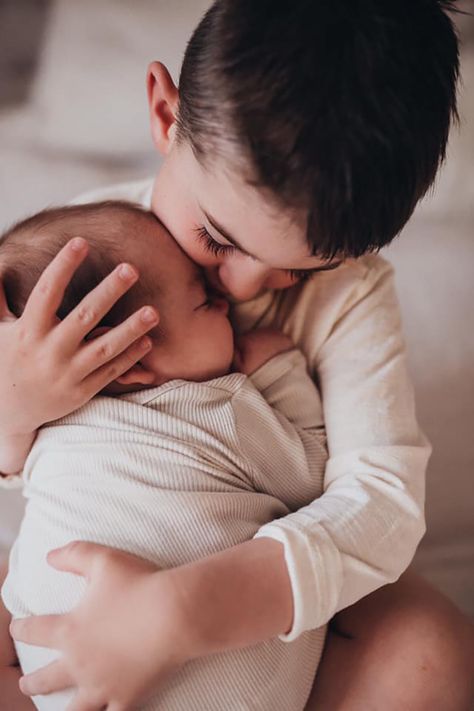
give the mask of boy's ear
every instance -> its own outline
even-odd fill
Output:
[[[156,379],[156,374],[141,362],[138,362],[124,373],[116,378],[113,383],[124,385],[151,385],[155,383]],[[95,328],[87,335],[86,340],[88,341],[93,340],[110,330],[111,327],[103,326]]]
[[[166,67],[161,63],[155,61],[149,65],[147,76],[147,88],[152,139],[156,147],[162,155],[167,155],[173,143],[176,129],[176,120],[179,103],[179,93]]]

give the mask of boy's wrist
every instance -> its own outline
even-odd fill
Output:
[[[293,597],[282,544],[275,540],[263,537],[251,540],[203,559],[168,571],[177,605],[176,618],[181,631],[184,654],[187,660],[227,650],[249,646],[288,632],[292,625],[293,609]]]
[[[7,433],[0,433],[0,474],[2,478],[16,475],[20,473],[38,432],[34,432],[17,434]]]

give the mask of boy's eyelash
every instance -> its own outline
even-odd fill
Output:
[[[201,242],[207,251],[211,253],[215,256],[221,256],[225,254],[229,254],[236,249],[231,245],[223,245],[214,240],[207,230],[204,226],[197,226],[194,230],[198,238]]]
[[[203,245],[205,249],[216,257],[232,253],[236,248],[232,245],[223,245],[213,239],[205,227],[203,226],[196,226],[194,230],[199,240]],[[307,281],[315,275],[316,271],[314,270],[300,270],[289,269],[284,270],[293,280],[301,282]]]
[[[310,279],[315,276],[316,272],[313,270],[297,270],[287,269],[286,272],[291,278],[300,282],[304,282]]]

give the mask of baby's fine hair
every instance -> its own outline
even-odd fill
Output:
[[[65,318],[93,288],[97,286],[115,267],[127,258],[126,244],[140,225],[157,227],[158,220],[153,214],[136,205],[122,201],[105,201],[105,202],[49,208],[17,223],[0,237],[0,275],[9,308],[17,318],[22,314],[29,296],[43,271],[65,244],[74,237],[83,236],[89,244],[89,254],[76,271],[66,289],[64,297],[57,314],[60,319]],[[150,295],[157,296],[157,280],[152,282],[147,274],[141,274],[138,282],[118,300],[97,326],[115,326],[140,306],[150,302]]]
[[[234,160],[248,182],[262,189],[278,206],[307,213],[307,240],[313,253],[321,257],[358,256],[388,244],[403,228],[418,202],[432,184],[445,155],[450,124],[457,118],[456,87],[459,70],[458,40],[448,11],[455,9],[455,0],[215,0],[191,37],[185,56],[179,83],[178,139],[188,142],[203,165],[220,155]]]

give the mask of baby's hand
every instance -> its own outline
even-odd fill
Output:
[[[277,330],[270,328],[251,331],[237,338],[233,364],[234,369],[247,375],[251,374],[272,358],[280,353],[290,350],[294,345],[290,338]]]
[[[84,341],[85,337],[138,278],[137,270],[127,265],[120,265],[86,296],[78,306],[60,322],[56,313],[62,301],[66,287],[76,270],[87,255],[88,246],[85,240],[76,237],[62,249],[44,271],[31,294],[21,317],[17,319],[9,311],[3,290],[0,283],[0,432],[3,437],[16,437],[31,433],[43,424],[63,416],[79,408],[112,381],[142,358],[151,346],[150,338],[143,338],[144,334],[159,322],[155,309],[144,307],[104,335],[90,342]]]

